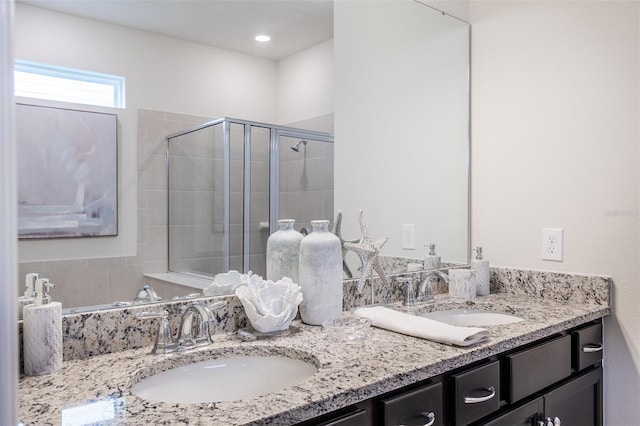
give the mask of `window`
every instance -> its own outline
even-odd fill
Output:
[[[14,75],[15,96],[35,98],[99,106],[125,108],[125,81],[124,77],[39,63],[20,60],[16,60]]]

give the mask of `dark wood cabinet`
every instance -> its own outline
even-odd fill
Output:
[[[443,418],[443,404],[442,383],[433,383],[421,387],[380,401],[381,410],[382,424],[386,426],[396,426],[400,425],[409,426],[440,426],[444,425]]]
[[[603,419],[602,414],[602,367],[597,367],[569,380],[565,383],[523,405],[510,409],[506,412],[488,421],[479,423],[485,426],[554,426],[558,424],[564,426],[602,426]]]
[[[602,324],[598,323],[593,325],[574,330],[571,334],[572,338],[573,356],[573,368],[578,371],[582,370],[592,365],[600,363],[603,355]]]
[[[602,426],[602,368],[598,367],[575,378],[544,395],[544,418],[554,419],[557,417],[560,421],[562,426]]]
[[[327,420],[316,425],[320,426],[367,426],[368,424],[366,410],[358,409],[352,413],[343,415],[333,419]]]
[[[506,413],[501,415],[484,424],[487,426],[538,426],[537,422],[540,415],[543,411],[543,402],[541,398],[538,398],[533,401],[512,409]]]
[[[300,425],[347,426],[465,426],[553,426],[557,417],[562,426],[602,426],[603,419],[602,412],[602,323],[594,322],[495,356],[491,358],[391,392],[306,422]]]
[[[521,351],[505,356],[509,386],[507,402],[514,403],[571,375],[571,338],[568,334]]]
[[[459,425],[466,425],[495,411],[500,407],[500,370],[499,361],[495,361],[488,364],[473,368],[458,374],[452,375],[450,379],[453,384],[453,389],[454,397],[452,411],[454,424]]]

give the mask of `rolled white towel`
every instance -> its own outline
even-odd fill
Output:
[[[370,319],[374,326],[399,333],[434,341],[447,344],[461,346],[470,346],[478,344],[489,339],[490,335],[489,331],[483,328],[454,326],[437,321],[397,311],[381,306],[358,308],[352,313],[357,316]]]

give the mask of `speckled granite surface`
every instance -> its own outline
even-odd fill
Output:
[[[511,349],[609,314],[611,308],[603,302],[607,297],[589,297],[577,302],[547,300],[539,304],[531,295],[499,293],[477,299],[474,308],[513,313],[522,316],[526,321],[507,325],[490,326],[491,340],[476,347],[466,349],[443,345],[374,328],[370,330],[366,339],[346,343],[330,341],[320,328],[297,324],[302,332],[272,340],[240,343],[231,333],[218,333],[214,345],[188,353],[163,356],[149,354],[149,347],[65,362],[60,372],[46,376],[20,378],[20,420],[27,425],[58,425],[72,420],[73,413],[86,407],[85,413],[97,413],[96,406],[86,404],[107,402],[112,419],[100,424],[153,424],[288,425],[326,413]],[[155,371],[223,354],[263,354],[273,352],[309,360],[319,367],[318,372],[303,382],[289,389],[241,401],[200,404],[169,404],[144,401],[128,392],[131,385]],[[446,295],[439,295],[435,304],[426,309],[451,308]]]
[[[63,317],[63,351],[64,360],[84,359],[88,357],[144,347],[152,344],[156,325],[155,321],[138,319],[134,316],[141,311],[167,309],[174,333],[178,329],[179,313],[191,300],[183,300],[143,306],[111,309],[91,312],[70,314]],[[534,271],[493,267],[491,271],[491,293],[507,293],[563,302],[609,304],[610,279],[606,277]],[[402,298],[402,291],[395,281],[400,277],[411,277],[416,285],[423,279],[426,272],[417,272],[393,274],[389,276],[390,286],[384,286],[379,278],[368,279],[362,292],[357,292],[357,279],[344,281],[344,310],[373,303],[380,304],[399,302]],[[240,302],[235,296],[222,296],[215,299],[227,301],[228,306],[216,312],[218,331],[231,332],[246,326],[247,320]],[[448,293],[448,285],[439,280],[433,290],[434,294]],[[200,300],[206,303],[213,301],[213,297]]]

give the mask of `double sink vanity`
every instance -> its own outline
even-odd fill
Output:
[[[470,309],[518,316],[522,321],[483,326],[492,336],[487,342],[468,348],[450,346],[371,327],[362,338],[347,340],[332,339],[323,329],[294,321],[295,332],[271,338],[246,341],[233,332],[214,333],[212,344],[183,352],[160,355],[151,354],[149,346],[64,362],[61,372],[46,376],[20,378],[20,420],[25,424],[192,424],[225,425],[271,424],[276,425],[413,425],[475,424],[500,425],[530,424],[601,425],[602,318],[610,313],[608,280],[603,277],[575,277],[565,274],[533,278],[510,287],[500,275],[492,274],[492,294],[472,302],[454,303],[445,295],[437,295],[434,303],[411,307],[416,313]],[[171,369],[177,374],[168,379],[166,403],[144,395],[134,389],[150,377]],[[282,383],[268,379],[260,385],[262,371],[268,371]],[[399,310],[407,310],[399,301],[387,305]],[[194,363],[204,362],[199,373],[191,371]],[[172,401],[172,394],[184,396],[186,400]],[[180,376],[190,378],[181,384]]]

